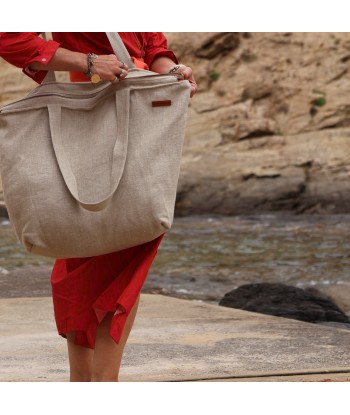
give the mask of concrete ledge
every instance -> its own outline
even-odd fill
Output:
[[[229,381],[268,381],[275,377],[275,381],[287,381],[310,375],[315,380],[323,380],[335,376],[344,380],[350,378],[350,331],[315,325],[302,322],[169,297],[142,293],[138,314],[126,348],[120,374],[120,381],[192,381],[196,380]],[[53,314],[51,297],[38,298],[16,298],[0,300],[0,381],[68,381],[68,368],[65,340],[57,335]]]
[[[306,374],[286,375],[277,375],[258,377],[232,378],[217,379],[203,380],[197,380],[203,382],[350,382],[350,372],[340,373],[331,373],[325,372],[327,373]]]

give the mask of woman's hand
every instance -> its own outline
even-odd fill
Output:
[[[122,79],[126,77],[128,73],[128,69],[127,65],[123,62],[118,60],[117,56],[113,54],[109,55],[100,55],[93,59],[93,64],[91,68],[91,74],[97,74],[103,80],[107,80],[112,82]]]
[[[192,97],[197,91],[198,87],[193,75],[193,72],[191,68],[182,64],[175,64],[174,66],[174,62],[169,58],[165,56],[160,56],[154,60],[150,68],[151,71],[156,72],[161,74],[170,73],[178,73],[183,75],[184,79],[189,81],[191,85],[191,92],[190,96]]]
[[[194,97],[193,96],[197,91],[198,87],[193,75],[193,72],[191,68],[187,66],[180,64],[175,66],[172,70],[169,71],[172,73],[178,73],[182,75],[184,79],[189,81],[191,85],[191,92],[190,97]]]

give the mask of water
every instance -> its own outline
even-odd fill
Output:
[[[227,292],[245,283],[268,282],[280,282],[301,287],[317,285],[333,285],[350,281],[350,215],[293,215],[267,214],[263,215],[227,217],[221,216],[193,216],[175,219],[173,227],[163,241],[144,287],[145,292],[160,289],[173,295],[184,298],[193,298],[215,303]],[[8,221],[3,221],[0,225],[0,270],[11,270],[17,267],[23,267],[53,264],[53,259],[27,254],[16,239]]]
[[[4,218],[0,218],[0,273],[6,273],[6,270],[10,271],[19,267],[30,266],[51,265],[55,262],[53,259],[27,254],[25,250],[17,239],[8,220]]]

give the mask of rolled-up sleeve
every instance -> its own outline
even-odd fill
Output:
[[[0,56],[8,62],[22,69],[24,73],[38,83],[41,83],[47,74],[47,70],[33,70],[29,68],[29,65],[34,62],[39,62],[45,65],[49,63],[56,51],[60,46],[60,44],[53,40],[45,40],[39,37],[40,32],[0,32]]]
[[[155,59],[161,56],[165,56],[173,60],[176,65],[178,61],[173,51],[169,50],[167,47],[167,40],[163,33],[159,32],[148,32],[146,34],[145,57],[144,57],[146,64],[150,67]]]

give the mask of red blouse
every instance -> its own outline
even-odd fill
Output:
[[[113,50],[108,40],[106,33],[102,32],[53,32],[52,35],[53,40],[46,41],[39,37],[40,32],[0,32],[0,56],[10,63],[18,67],[22,68],[23,72],[40,84],[45,77],[47,72],[43,70],[37,71],[30,70],[28,66],[34,62],[40,62],[44,64],[48,64],[59,46],[70,50],[84,53],[107,54],[114,54]],[[162,56],[166,56],[178,63],[177,59],[173,52],[167,49],[167,41],[162,32],[118,32],[135,64],[138,68],[148,69],[156,57]],[[71,81],[86,81],[87,79],[83,74],[71,72]]]

